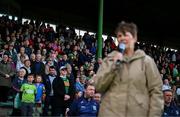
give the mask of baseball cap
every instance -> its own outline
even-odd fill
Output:
[[[60,70],[67,69],[67,67],[66,66],[62,66],[61,65]]]

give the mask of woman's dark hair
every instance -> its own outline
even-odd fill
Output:
[[[130,32],[133,36],[134,37],[138,36],[137,35],[138,29],[137,30],[137,25],[133,23],[128,23],[123,21],[119,23],[115,31],[115,34],[119,33],[117,32],[122,32],[124,35],[126,32]]]

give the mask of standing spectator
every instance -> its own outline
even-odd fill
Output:
[[[50,58],[53,62],[53,65],[56,67],[58,67],[58,62],[57,64],[58,58],[57,60],[57,55],[56,51],[52,50],[51,51],[49,54],[49,60]]]
[[[67,70],[67,75],[69,78],[70,79],[74,82],[73,83],[74,85],[75,81],[74,75],[72,70],[72,66],[70,64],[66,64]]]
[[[31,48],[29,46],[29,40],[27,39],[25,39],[23,43],[25,50],[25,52],[28,56],[29,58],[32,52]]]
[[[45,66],[43,62],[41,60],[41,54],[36,54],[36,61],[32,63],[31,70],[32,73],[36,75],[37,74],[41,75],[43,77],[45,74]]]
[[[99,59],[95,62],[94,67],[94,72],[96,73],[99,68],[100,64],[102,63],[102,59],[101,58],[97,58]]]
[[[53,88],[53,84],[54,78],[55,80],[57,76],[56,75],[56,71],[54,66],[50,66],[49,69],[49,74],[44,77],[43,78],[43,82],[45,86],[46,91],[46,95],[44,104],[43,113],[44,116],[48,116],[49,108],[50,105],[52,109],[51,110],[51,115],[54,115],[54,111],[53,100],[54,93]]]
[[[169,80],[168,79],[164,79],[163,86],[162,85],[162,90],[172,89],[171,88],[171,87],[169,83]]]
[[[80,66],[80,68],[78,72],[79,75],[85,75],[85,70],[83,66]]]
[[[95,93],[93,99],[94,97],[94,101],[95,99],[99,104],[101,101],[101,94],[99,93]]]
[[[58,67],[61,68],[59,67],[64,66],[69,63],[68,59],[67,54],[64,54],[61,61],[58,62]]]
[[[68,54],[72,53],[71,48],[70,50],[70,46],[71,45],[67,44],[65,49],[63,51],[64,53],[68,55]]]
[[[180,64],[180,50],[177,51],[176,62],[178,64]]]
[[[67,70],[66,66],[62,66],[60,69],[60,76],[58,78],[54,79],[53,84],[54,98],[54,102],[53,104],[55,108],[54,109],[55,112],[54,115],[55,116],[65,115],[66,108],[70,108],[69,107],[72,102],[74,98],[74,87],[72,81],[72,80],[67,77]]]
[[[80,93],[83,93],[84,92],[84,84],[80,82],[80,77],[78,77],[76,78],[75,88],[76,92],[78,92],[79,93],[80,92]],[[82,78],[81,78],[82,79]],[[81,80],[82,81],[82,80]]]
[[[14,76],[15,72],[11,66],[8,62],[8,56],[9,55],[5,54],[3,55],[3,59],[0,63],[0,102],[6,102],[8,99],[8,93],[10,89],[11,85],[11,78]]]
[[[35,101],[35,96],[37,92],[36,86],[33,84],[34,76],[33,74],[29,74],[27,78],[27,83],[25,83],[22,85],[20,91],[21,89],[22,94],[22,98],[21,102],[22,102],[21,108],[21,112],[22,116],[32,116],[33,112],[33,109]]]
[[[15,77],[12,84],[12,87],[15,94],[13,95],[15,95],[14,102],[14,106],[12,116],[20,116],[21,115],[20,106],[21,108],[21,104],[22,92],[21,94],[20,89],[22,85],[23,84],[27,82],[25,76],[26,72],[25,69],[21,68],[18,72],[18,76]]]
[[[89,52],[89,49],[83,49],[83,51],[79,53],[79,60],[78,58],[79,62],[78,60],[79,65],[84,65],[86,61],[87,62],[91,62],[92,58],[92,54]]]
[[[47,55],[47,49],[43,48],[45,49],[42,49],[42,56],[45,56],[46,59]]]
[[[85,88],[84,95],[77,99],[78,100],[73,101],[72,105],[70,107],[68,114],[70,116],[74,116],[87,117],[85,116],[90,117],[96,117],[98,114],[99,107],[99,103],[97,102],[95,102],[97,101],[93,99],[95,91],[95,87],[92,85],[89,84],[85,85]]]
[[[17,55],[17,60],[21,61],[20,60],[20,57],[23,56],[24,56],[24,59],[29,59],[28,55],[25,53],[25,49],[26,48],[22,47],[21,46],[20,51]]]
[[[178,76],[179,72],[177,68],[177,65],[175,65],[173,69],[173,79],[174,81],[177,76]]]
[[[53,66],[54,66],[53,63],[54,62],[50,59],[49,58],[45,64],[45,73],[46,75],[49,74],[50,71],[49,70],[50,67]]]
[[[3,49],[3,45],[5,44],[4,40],[2,38],[1,31],[0,33],[0,49]]]
[[[179,76],[177,76],[175,82],[175,84],[173,88],[175,93],[174,92],[176,99],[177,104],[180,108],[180,80]]]
[[[31,64],[35,62],[36,60],[36,56],[33,52],[30,56],[30,58]]]
[[[90,53],[93,55],[95,55],[97,50],[97,46],[96,48],[95,43],[92,43],[91,47],[90,48]]]
[[[14,71],[16,70],[16,64],[13,60],[11,55],[9,55],[9,57],[8,62],[9,62],[11,66]]]
[[[26,77],[27,79],[27,75],[31,73],[31,62],[29,59],[25,60],[24,61],[24,66],[20,68],[24,68],[26,71],[25,79]]]
[[[42,77],[40,75],[36,75],[35,84],[37,91],[37,93],[35,99],[35,114],[34,112],[35,116],[40,116],[42,113],[42,102],[44,101],[45,97],[45,87],[43,83],[42,82]]]
[[[176,53],[177,52],[173,51],[172,55],[172,59],[171,57],[173,63],[175,64],[176,62]]]
[[[12,59],[15,64],[17,63],[17,52],[14,47],[14,45],[15,44],[11,43],[8,45],[8,49],[5,53],[9,55],[10,56],[12,56]]]
[[[162,117],[179,117],[180,115],[180,111],[178,107],[176,106],[175,101],[174,103],[172,96],[173,98],[173,94],[171,90],[164,90],[164,100],[165,104],[164,107],[164,111]]]
[[[20,68],[24,66],[24,62],[26,58],[25,57],[24,55],[20,55],[20,59],[18,59],[16,66],[16,68],[17,72]]]
[[[83,37],[84,38],[82,38],[86,45],[87,46],[91,45],[92,41],[91,37],[89,33],[90,32],[86,32]]]

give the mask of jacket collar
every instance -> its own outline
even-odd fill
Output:
[[[139,59],[145,57],[145,52],[139,49],[138,50],[137,49],[132,57],[124,56],[122,61],[125,62],[131,62],[137,59]]]

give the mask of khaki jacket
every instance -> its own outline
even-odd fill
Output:
[[[2,61],[0,61],[0,86],[4,86],[11,87],[12,83],[11,81],[12,81],[11,77],[15,74],[15,72],[11,66],[10,63],[5,63]],[[5,78],[5,74],[11,75],[10,76],[10,78]]]
[[[117,65],[117,64],[113,62],[113,56],[117,54],[117,51],[114,51],[107,56],[103,61],[99,69],[98,70],[96,77],[94,79],[95,86],[97,91],[101,93],[103,93],[103,98],[100,107],[99,116],[108,117],[160,117],[163,111],[164,103],[163,99],[162,84],[162,80],[160,74],[154,61],[151,57],[147,55],[141,50],[137,50],[131,58],[124,56],[122,61],[120,65]]]

